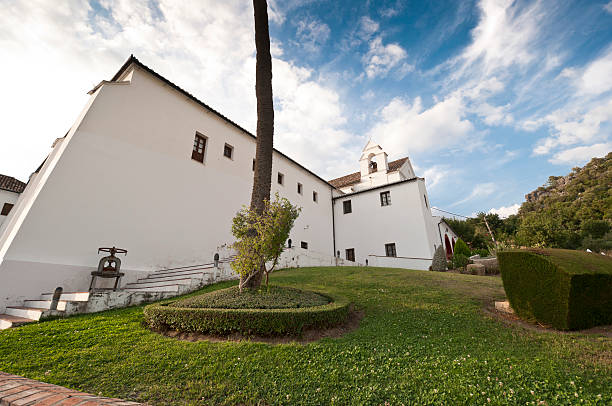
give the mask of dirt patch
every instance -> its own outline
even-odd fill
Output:
[[[180,332],[173,330],[164,331],[156,330],[152,330],[165,336],[185,341],[194,342],[200,341],[219,342],[239,342],[246,341],[273,344],[273,345],[294,343],[299,344],[306,344],[318,341],[324,338],[336,338],[358,329],[360,323],[366,312],[354,310],[350,312],[345,324],[323,330],[319,329],[312,329],[304,330],[300,337],[293,337],[289,336],[277,337],[246,336],[236,333],[226,336],[209,335],[200,333],[194,333]]]
[[[612,339],[612,325],[601,326],[593,327],[588,329],[569,331],[564,331],[555,329],[551,326],[541,324],[536,322],[532,323],[521,319],[515,314],[510,314],[505,312],[501,312],[495,309],[494,304],[490,304],[483,308],[483,310],[487,315],[508,325],[512,325],[519,326],[532,331],[556,333],[559,334],[580,334],[596,336],[604,336]]]

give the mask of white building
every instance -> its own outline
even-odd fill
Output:
[[[66,136],[55,142],[51,152],[41,167],[30,179],[21,197],[0,228],[0,314],[7,304],[60,286],[67,290],[87,290],[91,271],[98,265],[97,248],[105,245],[129,249],[122,268],[126,273],[126,283],[156,269],[209,262],[221,246],[232,242],[231,221],[237,211],[250,200],[255,152],[255,136],[141,63],[131,56],[111,80],[102,82],[89,92],[91,98]],[[274,150],[272,193],[277,192],[303,209],[290,235],[293,246],[332,258],[336,252],[362,263],[427,270],[436,246],[442,243],[430,210],[424,179],[416,177],[408,158],[388,163],[386,153],[377,145],[368,142],[360,161],[361,172],[328,182],[280,152]],[[349,204],[352,212],[345,212]]]
[[[16,203],[21,193],[25,190],[26,184],[12,177],[0,174],[0,227],[7,218],[12,209]]]

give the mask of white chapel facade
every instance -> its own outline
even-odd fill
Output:
[[[91,271],[98,265],[97,247],[114,246],[129,249],[122,267],[125,272],[124,282],[130,282],[157,269],[210,262],[214,254],[232,242],[231,221],[238,210],[249,202],[252,185],[255,142],[253,135],[131,56],[110,81],[103,81],[90,92],[91,97],[69,132],[55,143],[49,156],[33,175],[0,226],[0,314],[8,303],[61,286],[66,290],[87,290]],[[290,235],[292,247],[288,255],[295,255],[301,250],[332,258],[336,256],[361,264],[427,269],[436,247],[443,243],[439,227],[432,215],[423,177],[417,177],[408,158],[388,162],[386,153],[378,144],[368,142],[359,161],[360,171],[328,182],[277,150],[273,154],[272,195],[276,192],[303,209]]]

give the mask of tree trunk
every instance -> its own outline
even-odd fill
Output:
[[[256,149],[254,178],[250,208],[260,215],[265,208],[265,201],[270,199],[272,168],[273,140],[274,126],[274,116],[272,86],[272,64],[270,50],[270,42],[268,21],[267,0],[253,0],[255,27],[256,61],[256,87],[257,110]],[[246,283],[245,288],[258,288],[261,283],[265,264],[261,264],[255,275]]]

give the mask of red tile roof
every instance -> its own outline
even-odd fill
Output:
[[[360,172],[356,172],[329,181],[330,184],[336,188],[341,188],[349,186],[360,182],[361,178]],[[398,171],[401,166],[408,160],[408,156],[388,163],[389,168],[389,172],[393,172]]]
[[[26,184],[12,177],[0,174],[0,189],[9,191],[17,193],[22,193],[25,188]]]

